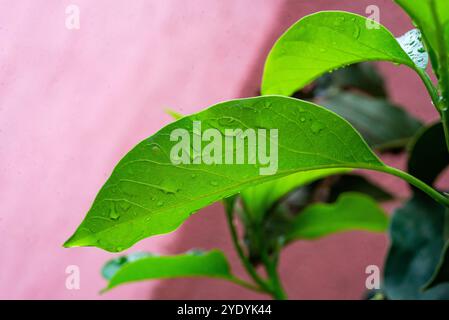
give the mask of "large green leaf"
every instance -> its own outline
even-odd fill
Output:
[[[423,286],[428,282],[437,266],[440,254],[444,246],[444,214],[445,208],[423,194],[418,193],[408,202],[394,213],[391,224],[390,233],[392,243],[386,261],[384,273],[384,289],[389,299],[449,299],[449,284],[440,285],[432,289],[423,291]]]
[[[119,285],[134,282],[146,280],[163,279],[190,277],[206,277],[219,278],[231,281],[235,281],[235,277],[231,274],[229,265],[226,258],[223,253],[217,250],[213,250],[208,252],[199,252],[197,251],[179,255],[169,256],[156,256],[148,254],[142,254],[137,258],[122,257],[109,261],[103,268],[102,273],[109,282],[106,291]]]
[[[358,62],[383,60],[406,65],[414,69],[418,68],[391,33],[381,25],[377,28],[366,28],[367,18],[352,13],[332,12],[321,12],[304,17],[287,30],[278,40],[270,52],[265,65],[262,86],[262,94],[276,94],[291,95],[300,88],[308,84],[321,75],[329,71]]]
[[[383,232],[387,230],[388,224],[388,218],[383,209],[370,197],[360,193],[343,193],[334,204],[315,204],[308,207],[304,210],[295,218],[289,231],[286,235],[287,241],[299,239],[314,239],[330,235],[334,233],[352,230],[362,230],[374,232]]]
[[[65,247],[82,246],[95,246],[111,251],[120,251],[149,236],[165,233],[175,230],[191,213],[216,201],[239,192],[247,187],[297,172],[331,168],[364,168],[383,171],[388,169],[368,147],[357,132],[343,119],[322,107],[292,98],[276,96],[261,97],[237,100],[221,103],[197,114],[185,117],[167,126],[154,135],[140,143],[121,160],[106,183],[100,191],[86,217],[72,237],[65,243]],[[174,165],[170,159],[170,151],[178,142],[170,141],[170,135],[175,129],[184,128],[192,132],[193,121],[201,121],[203,131],[210,128],[219,129],[224,136],[225,129],[265,128],[278,130],[278,171],[272,175],[261,175],[260,169],[265,166],[258,160],[256,165],[252,164],[227,165],[187,164]]]
[[[364,138],[371,147],[382,150],[387,149],[404,147],[409,141],[419,130],[422,126],[421,122],[411,116],[404,110],[383,99],[368,97],[357,93],[341,92],[336,91],[332,94],[326,95],[315,100],[321,105],[338,114],[350,122]],[[376,123],[379,125],[372,125]]]

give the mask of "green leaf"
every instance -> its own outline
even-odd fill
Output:
[[[384,27],[380,25],[378,29],[366,27],[368,19],[352,13],[329,11],[331,12],[321,12],[304,17],[287,30],[278,40],[270,52],[265,65],[262,86],[262,94],[274,94],[291,95],[300,88],[310,83],[324,73],[355,63],[367,61],[389,61],[394,63],[407,65],[413,69],[418,69],[415,64],[401,47],[393,35]]]
[[[66,241],[64,247],[85,246],[94,246],[115,252],[124,250],[140,240],[150,236],[173,231],[194,212],[212,203],[240,192],[248,187],[298,172],[334,168],[357,168],[375,170],[395,175],[415,184],[444,205],[449,205],[449,199],[428,186],[397,169],[384,165],[370,149],[357,132],[343,119],[322,107],[296,99],[278,96],[268,96],[223,102],[201,112],[181,119],[167,126],[154,135],[140,143],[121,160],[99,193],[85,218],[71,238]],[[221,157],[217,161],[223,164],[207,164],[201,161],[201,150],[208,150],[217,143],[199,140],[206,129],[214,129],[220,139],[216,138],[218,143],[222,137],[233,149],[226,153],[220,142],[218,149],[222,148]],[[259,151],[256,156],[253,152],[247,152],[248,146],[236,149],[237,145],[242,143],[242,131],[248,129],[257,130]],[[188,156],[187,161],[194,164],[177,164],[180,149]],[[178,134],[181,128],[187,136],[181,141],[171,141],[174,133]],[[236,154],[245,156],[244,164],[233,164]],[[189,139],[195,136],[192,152]],[[230,154],[234,157],[233,161],[228,160]]]
[[[425,286],[425,290],[431,289],[441,284],[445,286],[449,287],[449,240],[447,234],[447,227],[449,224],[449,209],[446,209],[445,222],[444,239],[447,241],[442,251],[442,253],[438,263],[435,269],[435,271],[430,280]],[[448,298],[449,300],[449,293]]]
[[[435,10],[444,33],[443,38],[449,39],[449,2],[445,0],[395,0],[409,15],[422,32],[429,51],[434,68],[437,72],[439,68],[438,60],[442,57],[438,57],[440,49],[439,38],[439,31],[435,22],[435,17],[432,12],[432,1],[435,6]],[[448,52],[445,53],[447,56]]]
[[[110,282],[105,290],[109,290],[119,285],[138,281],[160,279],[167,279],[189,277],[206,277],[219,278],[235,282],[235,278],[231,274],[229,265],[226,258],[220,250],[213,250],[208,252],[193,252],[171,256],[164,256],[142,255],[137,259],[131,259],[129,257],[122,257],[112,260],[105,265],[102,272]]]
[[[364,168],[384,171],[388,169],[367,146],[360,136],[347,122],[328,110],[313,104],[291,98],[276,96],[263,97],[235,100],[218,104],[197,114],[185,117],[167,126],[154,135],[140,143],[121,160],[106,183],[100,191],[86,217],[72,237],[65,243],[65,247],[82,246],[95,246],[110,251],[122,251],[140,240],[150,236],[174,231],[193,212],[223,198],[237,193],[248,187],[297,172],[331,168]],[[182,164],[173,165],[170,159],[170,149],[179,142],[170,142],[170,135],[175,129],[184,128],[192,132],[192,121],[202,121],[202,131],[213,127],[224,133],[225,129],[250,128],[278,129],[278,171],[272,175],[261,175],[260,169],[265,166],[258,161],[258,165],[249,164],[233,165]]]
[[[445,208],[423,194],[416,194],[412,199],[394,213],[390,229],[391,245],[385,265],[384,278],[384,289],[389,299],[449,299],[449,284],[440,285],[430,290],[422,291],[423,287],[429,280],[438,264],[440,254],[444,246],[444,214]]]
[[[328,176],[348,172],[351,170],[338,168],[339,169],[324,169],[305,172],[300,172],[254,186],[243,190],[240,195],[245,206],[247,213],[254,217],[262,218],[265,213],[278,201],[292,191],[299,187]]]
[[[344,193],[338,199],[336,203],[330,204],[317,204],[309,206],[294,219],[291,229],[286,236],[288,241],[299,239],[315,239],[339,232],[354,230],[362,230],[374,232],[383,232],[387,230],[388,226],[388,218],[382,208],[371,197],[358,193]]]
[[[354,93],[342,92],[337,92],[327,95],[322,98],[317,99],[317,103],[338,114],[350,122],[364,138],[371,147],[382,150],[387,149],[404,147],[416,134],[422,126],[421,122],[411,116],[404,110],[383,99],[373,98]]]

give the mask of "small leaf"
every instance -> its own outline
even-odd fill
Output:
[[[371,198],[365,195],[358,193],[344,193],[339,198],[336,203],[330,204],[317,204],[309,206],[294,219],[291,229],[286,236],[289,242],[296,239],[314,239],[330,235],[334,233],[352,230],[362,230],[374,232],[383,232],[387,230],[388,224],[388,218],[382,208]]]
[[[185,117],[167,126],[151,137],[140,143],[121,160],[106,183],[100,191],[86,217],[72,237],[65,243],[65,247],[82,246],[95,246],[110,251],[122,251],[140,240],[153,235],[165,233],[175,230],[193,212],[223,198],[233,195],[249,187],[294,173],[319,169],[354,168],[362,168],[384,171],[388,169],[369,148],[356,131],[344,120],[335,114],[319,106],[295,99],[277,96],[261,97],[237,100],[221,103],[197,114]],[[183,128],[192,134],[193,121],[201,121],[203,133],[206,129],[218,129],[223,135],[227,129],[265,128],[278,130],[279,134],[277,145],[277,171],[272,175],[261,175],[261,168],[267,164],[232,164],[210,165],[204,163],[174,165],[170,157],[171,148],[179,143],[170,140],[170,134],[176,129]],[[223,152],[222,162],[226,163]]]
[[[362,135],[371,147],[382,150],[404,147],[416,134],[422,126],[422,123],[402,109],[383,99],[373,98],[354,93],[336,92],[316,100],[319,104],[338,114],[350,122]]]
[[[409,66],[413,69],[417,68],[415,64],[403,50],[392,34],[384,27],[379,24],[379,28],[367,28],[367,18],[352,13],[328,11],[330,12],[321,12],[304,17],[287,30],[278,40],[270,52],[265,65],[262,86],[262,94],[274,94],[291,95],[299,89],[310,83],[324,73],[352,64],[367,61],[388,61]]]
[[[192,252],[184,254],[171,256],[155,256],[148,254],[145,256],[141,256],[137,259],[130,259],[128,255],[117,259],[127,262],[122,263],[115,259],[107,263],[102,271],[103,275],[107,275],[109,282],[105,290],[109,290],[119,285],[138,281],[160,279],[166,279],[188,277],[206,277],[219,278],[231,281],[235,279],[231,274],[229,265],[223,253],[217,250],[213,250],[208,252]],[[114,273],[110,272],[112,266],[114,266]]]

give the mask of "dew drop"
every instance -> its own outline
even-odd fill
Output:
[[[157,145],[152,145],[151,149],[153,154],[157,154],[161,152],[159,151],[161,151],[159,146]]]
[[[119,206],[120,208],[120,210],[125,211],[125,212],[129,210],[131,206],[132,205],[128,202],[124,201],[122,201]]]
[[[114,204],[110,207],[109,218],[112,220],[118,220],[120,217],[120,213],[116,211],[115,204]]]
[[[213,186],[218,186],[218,182],[216,181],[212,181],[209,183]]]
[[[357,25],[355,25],[355,28],[353,33],[353,37],[356,39],[358,39],[360,36],[361,31],[359,26]]]
[[[162,201],[158,201],[157,204],[158,208],[159,207],[163,206],[164,203]]]
[[[311,129],[314,134],[318,134],[319,133],[323,130],[325,126],[321,122],[315,121],[317,122],[313,122],[311,126]]]

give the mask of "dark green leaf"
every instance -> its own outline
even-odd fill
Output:
[[[390,250],[386,273],[387,284],[391,293],[396,298],[434,298],[449,298],[449,290],[445,289],[443,294],[436,288],[428,291],[424,294],[421,290],[426,283],[428,288],[433,287],[445,280],[445,252],[443,248],[446,239],[444,227],[445,216],[443,207],[435,204],[419,191],[415,189],[415,197],[404,208],[400,209],[393,220],[392,231],[392,236],[397,238]],[[422,130],[416,137],[411,147],[408,165],[408,171],[413,175],[431,185],[449,163],[449,155],[446,148],[442,124],[438,123]],[[408,242],[403,241],[405,232],[410,234]],[[411,245],[417,246],[412,250]],[[434,274],[430,282],[431,275]],[[413,281],[408,280],[413,277]]]
[[[375,200],[380,202],[392,200],[394,197],[391,193],[385,190],[381,187],[362,176],[353,174],[347,174],[345,175],[337,176],[335,181],[331,186],[329,195],[328,202],[335,202],[340,194],[346,192],[355,192],[362,193],[369,196]]]
[[[438,264],[432,277],[428,283],[426,284],[425,289],[430,289],[442,284],[449,287],[449,241],[447,233],[447,227],[444,231],[444,238],[446,241],[445,247],[443,248],[441,256]],[[445,227],[449,226],[449,209],[446,209],[446,214]],[[449,300],[449,294],[448,297]]]
[[[424,129],[419,133],[412,144],[408,164],[408,172],[414,176],[430,185],[433,185],[436,179],[449,164],[449,155],[445,140],[443,127],[441,123],[437,123]]]
[[[386,262],[384,274],[384,289],[389,299],[449,299],[449,284],[441,285],[423,292],[423,287],[429,280],[438,264],[440,254],[444,246],[444,214],[445,208],[423,194],[418,194],[401,208],[396,211],[392,219],[390,233],[392,244]]]
[[[370,146],[374,148],[383,150],[387,149],[404,147],[409,141],[419,130],[422,126],[421,122],[411,116],[402,109],[383,99],[372,98],[355,93],[343,92],[337,92],[317,100],[317,102],[338,114],[350,122],[363,136]]]
[[[316,80],[315,85],[316,86],[315,91],[318,96],[327,95],[327,91],[332,92],[336,90],[343,91],[350,91],[361,92],[372,97],[387,98],[387,93],[383,78],[372,63],[358,63],[336,71],[334,72],[325,74]]]
[[[415,140],[411,147],[410,155],[408,165],[408,171],[421,180],[431,185],[433,185],[440,174],[449,164],[449,155],[445,140],[443,127],[441,123],[437,123],[422,130]],[[432,278],[426,285],[427,288],[432,288],[443,282],[449,282],[449,242],[447,236],[447,231],[443,229],[438,233],[433,234],[437,240],[442,239],[447,241],[445,248],[441,252],[435,251],[434,253],[437,258],[440,257],[440,261],[436,266]],[[446,218],[446,227],[448,224],[449,219]],[[417,189],[414,193],[421,194]]]

